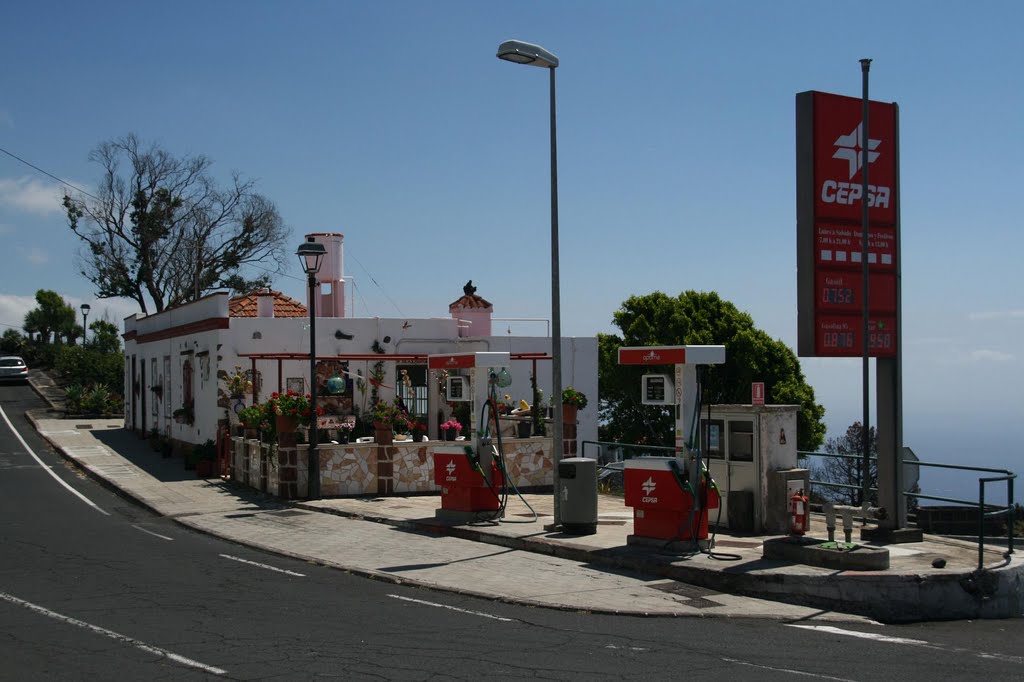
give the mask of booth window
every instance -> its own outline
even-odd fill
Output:
[[[730,420],[728,429],[729,431],[728,435],[729,457],[730,461],[753,462],[753,442],[754,430],[752,421],[738,420]]]
[[[701,430],[702,450],[705,457],[713,459],[724,459],[724,445],[723,441],[724,433],[724,420],[715,420],[701,419]]]

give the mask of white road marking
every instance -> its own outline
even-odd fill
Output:
[[[290,575],[298,577],[306,577],[305,574],[295,572],[256,562],[225,554],[220,554],[221,557],[231,560],[265,569]]]
[[[604,645],[606,649],[618,650],[641,651],[647,651],[650,649],[643,647],[631,647],[619,646],[612,644]]]
[[[16,429],[4,411],[0,406],[0,415],[25,449],[41,467],[59,483],[75,495],[84,502],[101,513],[110,516],[109,512],[102,509],[54,473],[49,466],[44,463],[29,446]]]
[[[797,675],[838,682],[857,682],[851,679],[817,674],[804,671],[762,665],[736,659],[722,657],[719,659],[725,662],[761,669]]]
[[[877,633],[854,631],[846,630],[832,626],[807,625],[799,624],[786,624],[786,626],[848,636],[865,639],[898,644],[919,645],[925,645],[932,646],[928,641],[898,637],[891,637]]]
[[[927,641],[908,638],[894,637],[873,633],[846,630],[832,626],[823,626],[792,624],[786,626],[819,631],[828,633],[878,641],[890,643],[910,645],[939,650],[949,653],[956,653],[976,656],[980,658],[1015,663],[1024,663],[1024,657],[975,651],[963,648],[936,644]]]
[[[497,616],[492,614],[464,609],[448,605],[421,600],[393,594],[387,594],[388,597],[418,604],[431,606],[451,610],[469,615],[473,615],[505,622],[515,622],[515,619]]]
[[[127,636],[50,610],[38,605],[20,599],[8,594],[0,592],[0,598],[11,603],[28,609],[40,614],[67,624],[73,625],[132,646],[148,653],[158,655],[180,664],[201,670],[214,675],[224,675],[228,671],[205,664],[158,647],[153,646]]]
[[[137,525],[132,524],[132,527],[140,531],[164,540],[173,541],[173,538],[156,533],[148,530]]]

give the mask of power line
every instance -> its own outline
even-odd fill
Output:
[[[373,276],[366,269],[358,259],[352,257],[352,258],[366,274],[370,279],[398,312],[400,316],[404,317],[405,315],[394,301],[381,286]]]
[[[58,177],[1,147],[0,151],[14,159],[58,182],[98,201],[102,199]]]

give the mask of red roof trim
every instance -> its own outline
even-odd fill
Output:
[[[134,341],[139,344],[159,341],[181,336],[186,336],[206,331],[229,328],[230,319],[222,317],[216,317],[176,326],[154,332],[142,334],[135,333]],[[124,337],[129,341],[127,333]]]

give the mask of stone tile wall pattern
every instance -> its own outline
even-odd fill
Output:
[[[433,480],[433,466],[430,443],[420,443],[413,445],[402,445],[396,448],[393,457],[393,484],[395,493],[420,492],[436,491],[438,489]]]
[[[375,445],[322,445],[318,448],[321,462],[321,496],[358,495],[377,493],[377,458]],[[306,474],[300,473],[301,486],[304,490]]]

